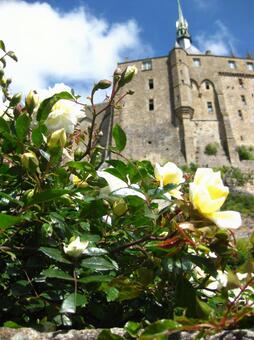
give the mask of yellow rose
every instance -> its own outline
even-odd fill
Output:
[[[155,173],[155,177],[158,182],[160,182],[160,187],[162,188],[168,184],[172,184],[177,185],[177,188],[170,190],[168,194],[178,199],[182,199],[182,194],[180,191],[180,183],[181,185],[185,181],[182,170],[175,165],[175,164],[171,162],[167,162],[164,166],[160,166],[157,162],[155,165],[155,169],[154,171]],[[167,197],[169,196],[166,193]]]
[[[72,177],[72,181],[75,186],[82,188],[84,188],[88,187],[88,183],[85,181],[80,179],[78,176],[74,175]]]
[[[194,182],[190,183],[190,200],[192,203],[194,208],[200,212],[203,216],[213,221],[218,227],[223,228],[227,228],[236,229],[240,227],[242,222],[239,212],[231,211],[227,211],[221,212],[220,209],[224,203],[229,193],[228,187],[224,186],[222,181],[220,172],[215,172],[211,169],[205,168],[198,168],[194,178]]]

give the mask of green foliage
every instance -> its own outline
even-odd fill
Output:
[[[243,214],[249,216],[254,217],[254,196],[249,194],[240,193],[234,192],[235,193],[230,193],[229,197],[225,203],[224,208],[228,210],[234,210],[239,211]]]
[[[239,146],[237,149],[240,159],[241,160],[254,160],[254,151],[253,147],[249,147],[242,145],[243,146]]]
[[[97,84],[91,96],[92,123],[87,131],[82,131],[78,123],[73,132],[66,132],[68,141],[51,151],[49,145],[51,134],[45,124],[55,105],[61,98],[75,103],[77,97],[66,92],[56,94],[44,100],[31,112],[31,108],[18,103],[19,110],[9,105],[13,97],[9,95],[6,85],[2,85],[8,109],[0,119],[0,299],[0,326],[17,327],[34,327],[41,330],[75,328],[124,326],[129,335],[141,339],[166,339],[170,332],[192,326],[202,330],[204,324],[217,328],[236,326],[241,318],[248,326],[252,314],[249,305],[254,299],[250,287],[254,282],[250,280],[253,270],[253,257],[240,255],[242,260],[232,266],[232,258],[237,258],[238,251],[234,244],[234,239],[229,231],[221,230],[194,209],[188,193],[188,185],[191,178],[187,176],[182,188],[183,199],[175,199],[172,192],[179,187],[179,183],[167,183],[162,188],[155,176],[154,167],[149,161],[131,161],[120,155],[126,144],[126,135],[120,126],[116,125],[113,130],[115,145],[110,151],[117,154],[118,159],[107,160],[108,168],[102,174],[98,170],[101,164],[104,150],[98,144],[97,118],[103,111],[97,111],[93,103],[93,95],[97,89],[109,87],[111,83],[105,81]],[[114,74],[112,95],[106,105],[106,109],[116,103],[114,95],[124,84],[118,82],[126,76],[126,72],[121,75],[118,71]],[[230,284],[209,289],[209,285],[218,281],[224,270]],[[117,339],[122,338],[105,330],[100,334],[99,339]],[[238,298],[233,288],[238,285],[240,280],[243,288]],[[74,157],[76,148],[83,146],[79,161]],[[246,274],[244,279],[237,278],[237,269]],[[112,183],[105,180],[108,176],[114,179]],[[233,304],[228,301],[232,296],[236,299]],[[131,74],[132,78],[137,70],[131,68]],[[1,41],[0,48],[6,49]],[[66,151],[70,154],[66,160]],[[213,291],[212,296],[206,293]]]
[[[211,156],[212,154],[213,156],[217,155],[218,149],[218,144],[216,143],[210,143],[206,145],[204,153],[207,155]]]

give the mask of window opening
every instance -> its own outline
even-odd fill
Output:
[[[241,95],[241,99],[243,104],[246,105],[247,103],[246,104],[246,99],[244,95]]]
[[[241,110],[238,110],[238,115],[241,120],[243,120],[243,115]]]
[[[201,66],[201,62],[199,58],[194,58],[193,61],[194,66],[196,67],[200,67]]]
[[[153,99],[149,99],[149,111],[153,111],[154,109],[154,100]]]
[[[154,83],[153,79],[149,79],[149,89],[154,89]]]
[[[212,102],[207,102],[207,109],[209,113],[213,112],[213,107]]]
[[[236,67],[236,63],[233,61],[228,61],[228,64],[231,69],[235,69]]]
[[[254,64],[252,62],[248,62],[247,65],[247,69],[250,71],[254,71]]]
[[[142,61],[141,70],[144,71],[151,70],[152,68],[152,61],[144,61],[143,63]]]
[[[240,77],[239,81],[239,85],[241,89],[242,88],[245,86],[243,86],[244,84],[242,79]]]

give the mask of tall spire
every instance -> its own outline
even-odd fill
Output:
[[[188,49],[190,46],[191,48],[191,37],[188,30],[188,23],[186,19],[184,18],[183,13],[181,6],[180,0],[177,0],[178,4],[178,13],[179,17],[176,23],[177,33],[177,42],[178,46],[183,47],[181,48]]]
[[[182,22],[180,23],[184,23],[184,18],[180,2],[180,0],[176,0],[178,1],[178,7],[179,19],[179,23]]]

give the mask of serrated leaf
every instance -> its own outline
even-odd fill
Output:
[[[113,261],[106,260],[105,258],[96,256],[82,260],[81,265],[83,267],[96,271],[102,271],[117,270],[118,268],[117,264]]]
[[[75,97],[70,93],[66,91],[60,93],[58,93],[49,98],[45,99],[40,105],[37,112],[37,121],[38,121],[42,122],[46,120],[51,111],[54,104],[58,102],[60,99],[75,100]]]
[[[16,133],[19,140],[24,140],[29,130],[30,123],[31,121],[30,116],[29,118],[26,114],[22,114],[17,118],[16,123]]]
[[[44,247],[40,247],[39,250],[40,251],[44,253],[47,256],[59,262],[70,264],[71,262],[64,258],[60,250],[56,248]]]
[[[13,226],[21,221],[21,218],[19,217],[14,216],[5,214],[4,213],[0,213],[0,229],[5,229],[10,227]]]
[[[121,152],[122,151],[123,151],[126,145],[127,140],[126,135],[122,128],[121,129],[120,125],[116,124],[113,128],[112,133],[116,146],[117,150]]]
[[[6,51],[4,42],[2,41],[4,40],[0,40],[0,49],[1,49],[5,52]]]
[[[74,280],[72,276],[69,275],[65,272],[58,269],[50,268],[46,269],[41,272],[41,275],[45,276],[47,278],[55,278],[65,280],[72,281]]]
[[[111,287],[106,291],[107,301],[110,302],[114,301],[118,298],[119,294],[119,290],[114,287]]]

